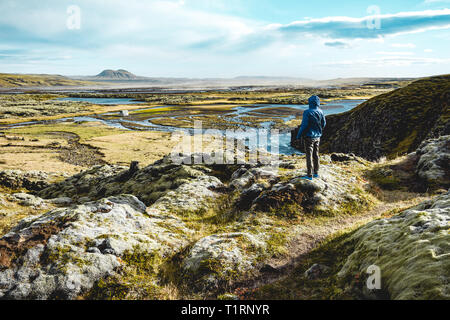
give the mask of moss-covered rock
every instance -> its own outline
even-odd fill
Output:
[[[265,249],[267,245],[261,238],[249,233],[239,232],[229,233],[212,235],[201,239],[197,241],[190,251],[188,256],[183,262],[183,269],[187,277],[192,280],[197,290],[212,291],[216,290],[220,287],[224,287],[243,278],[256,270],[258,254],[254,253]]]
[[[279,211],[286,205],[293,204],[297,205],[305,211],[318,213],[323,212],[332,212],[336,213],[341,212],[349,207],[354,208],[353,213],[363,208],[370,208],[372,201],[366,192],[362,190],[358,181],[357,176],[335,164],[323,157],[323,164],[321,167],[320,176],[310,181],[299,178],[307,174],[305,169],[293,170],[285,175],[281,175],[281,181],[262,191],[258,197],[253,201],[254,209],[263,211],[272,210]]]
[[[38,191],[43,189],[49,186],[49,180],[52,176],[42,171],[29,171],[27,172],[19,170],[4,170],[0,172],[0,186],[15,190],[23,188],[27,189],[31,191]]]
[[[147,205],[151,205],[171,191],[175,190],[185,184],[196,181],[198,186],[209,187],[219,186],[222,183],[218,179],[210,176],[211,170],[204,166],[198,166],[176,165],[171,162],[170,157],[166,157],[161,160],[145,168],[131,172],[126,167],[106,165],[104,166],[96,166],[71,177],[59,183],[53,184],[38,193],[39,196],[47,199],[51,198],[68,197],[76,199],[83,197],[88,197],[95,200],[106,197],[124,194],[133,194]],[[187,191],[189,187],[184,187],[183,191]]]
[[[416,156],[418,157],[417,168],[417,173],[420,178],[426,182],[429,186],[446,188],[450,187],[450,134],[436,139],[427,140],[422,143],[416,152]]]
[[[387,292],[391,299],[450,299],[450,237],[449,233],[450,213],[450,192],[389,219],[378,220],[370,223],[360,229],[352,235],[351,241],[355,241],[354,251],[348,258],[338,275],[343,279],[351,278],[359,274],[365,274],[369,266],[374,265],[380,267],[381,275],[382,289]]]
[[[123,265],[123,259],[137,251],[163,256],[175,251],[188,243],[186,235],[190,232],[181,221],[153,212],[146,214],[146,206],[135,197],[130,195],[122,195],[84,204],[73,208],[53,210],[38,217],[27,218],[23,220],[10,232],[0,239],[0,298],[13,299],[73,299],[92,288],[97,281],[112,275]],[[162,227],[161,220],[178,227],[178,232]]]

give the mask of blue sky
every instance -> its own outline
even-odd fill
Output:
[[[342,77],[411,77],[450,73],[450,0],[351,0],[343,1],[321,0],[78,0],[24,0],[20,1],[2,0],[0,4],[0,72],[21,73],[52,73],[68,75],[93,75],[104,69],[126,69],[139,75],[161,77],[190,77],[281,76],[327,79]],[[78,28],[76,11],[67,9],[74,4],[80,11]]]

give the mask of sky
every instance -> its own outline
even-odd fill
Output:
[[[38,73],[72,75],[96,75],[104,69],[125,69],[138,75],[153,77],[227,78],[241,76],[269,76],[329,79],[348,77],[417,77],[450,73],[450,0],[256,0],[24,0],[18,1],[0,0],[0,73]]]

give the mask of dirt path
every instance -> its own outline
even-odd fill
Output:
[[[303,225],[299,226],[298,236],[294,237],[290,242],[287,249],[288,254],[268,261],[266,265],[261,271],[260,276],[244,283],[239,283],[236,287],[248,289],[254,289],[283,279],[287,277],[293,272],[295,268],[302,260],[304,256],[316,248],[327,238],[336,232],[354,229],[376,219],[383,217],[389,217],[397,213],[431,198],[423,194],[419,194],[406,192],[386,192],[382,197],[386,200],[378,204],[370,210],[364,213],[355,216],[335,217],[328,219],[326,223]]]

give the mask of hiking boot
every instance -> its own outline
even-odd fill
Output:
[[[313,174],[313,178],[319,178],[319,174]]]
[[[306,180],[312,181],[312,177],[310,176],[304,176],[300,177],[301,178],[299,179]]]

